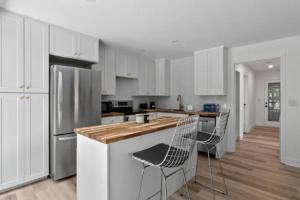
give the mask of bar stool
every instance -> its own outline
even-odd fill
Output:
[[[162,199],[162,183],[164,178],[165,190],[165,200],[167,200],[167,184],[166,180],[171,176],[180,171],[182,171],[187,194],[187,199],[191,199],[187,183],[186,174],[183,167],[188,159],[192,153],[195,146],[197,134],[199,116],[194,116],[186,117],[179,120],[175,129],[170,145],[165,144],[161,143],[149,148],[132,154],[132,158],[142,163],[143,167],[140,183],[138,195],[138,200],[140,199],[144,175],[145,170],[149,167],[155,167],[160,169],[161,173],[161,189],[157,192],[146,199],[150,199],[160,193],[160,199]],[[173,172],[169,174],[165,173],[164,169],[170,169],[173,168],[178,168]]]
[[[219,192],[226,195],[228,194],[228,192],[225,180],[221,159],[218,152],[216,148],[218,144],[222,141],[225,135],[230,112],[230,110],[227,110],[220,113],[219,119],[216,124],[216,126],[212,132],[211,133],[198,131],[196,143],[199,144],[203,144],[205,147],[207,151],[208,157],[208,166],[210,175],[211,183],[211,189],[213,193],[213,199],[215,199],[215,191]],[[212,170],[210,158],[210,152],[215,149],[217,158],[218,159],[224,186],[225,190],[226,191],[219,190],[214,188],[214,183]],[[198,165],[198,158],[197,161],[196,170],[195,183],[196,181]]]

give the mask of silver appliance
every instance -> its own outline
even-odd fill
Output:
[[[52,180],[58,180],[76,174],[76,134],[73,132],[74,128],[100,124],[101,122],[101,72],[82,68],[58,65],[52,65],[50,69],[50,133],[51,131],[50,140],[51,144],[50,145],[50,172]]]

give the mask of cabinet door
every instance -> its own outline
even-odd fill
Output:
[[[49,89],[49,84],[48,86],[49,80],[49,25],[30,19],[25,19],[25,91],[27,92],[48,93]]]
[[[23,51],[24,53],[23,46],[24,41],[23,36],[23,18],[9,13],[0,11],[0,44],[1,42],[0,51],[0,92],[24,92],[24,65],[23,58],[24,60]]]
[[[161,60],[156,60],[156,65],[155,69],[156,77],[156,95],[163,95],[164,93],[165,84],[164,79],[164,62]]]
[[[155,95],[155,81],[156,83],[155,74],[155,65],[154,61],[148,61],[147,64],[147,85],[148,95]]]
[[[148,86],[147,78],[148,80],[147,75],[147,63],[144,59],[140,59],[139,63],[138,76],[138,91],[135,92],[138,92],[138,95],[147,95],[148,93],[148,89],[147,84]]]
[[[199,51],[201,52],[196,52],[194,56],[194,89],[195,95],[206,95],[207,93],[207,83],[208,67],[207,52],[205,51]]]
[[[105,63],[104,67],[105,85],[105,94],[110,95],[115,95],[116,93],[116,70],[115,68],[116,64],[116,60],[115,51],[113,48],[107,47],[105,49]]]
[[[208,51],[208,69],[209,67],[208,76],[208,91],[211,91],[212,94],[217,95],[223,95],[224,93],[224,76],[223,78],[224,70],[224,58],[223,60],[224,48],[222,47],[217,47],[219,48],[215,48]]]
[[[55,26],[50,25],[50,54],[57,56],[78,59],[79,57],[77,49],[77,42],[78,44],[77,37],[77,33],[76,33],[72,31],[68,30]]]
[[[83,60],[97,63],[99,61],[98,57],[99,53],[98,54],[99,48],[99,44],[98,39],[88,36],[80,34],[78,34],[78,54],[81,60]]]
[[[8,188],[13,187],[23,182],[24,178],[24,98],[23,94],[17,94],[1,93],[0,96],[0,156],[1,154],[0,161],[0,191]]]
[[[110,117],[104,117],[101,119],[101,123],[102,125],[113,124],[113,119]]]
[[[156,95],[166,96],[170,95],[170,72],[171,74],[170,67],[170,63],[168,60],[164,59],[159,59],[155,61],[156,68],[155,66],[156,80]]]
[[[43,177],[47,176],[49,173],[49,121],[48,115],[49,117],[48,108],[49,110],[48,101],[48,94],[28,94],[25,98],[25,162],[25,181],[29,181],[37,179]]]
[[[137,78],[138,76],[138,60],[136,56],[132,55],[127,55],[127,57],[126,62],[127,60],[126,67],[126,77],[131,78]]]
[[[117,50],[116,55],[116,75],[122,77],[126,77],[127,75],[127,57],[125,53],[121,50]]]

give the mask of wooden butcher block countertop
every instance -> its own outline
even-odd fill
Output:
[[[221,114],[218,112],[212,112],[196,111],[185,111],[170,109],[166,109],[159,108],[155,109],[145,109],[141,111],[150,112],[157,112],[174,113],[181,114],[194,115],[198,115],[202,117],[217,117]]]
[[[98,141],[107,144],[139,136],[152,133],[158,131],[166,129],[176,127],[179,118],[174,117],[162,117],[151,120],[149,123],[139,124],[135,122],[126,122],[106,125],[102,125],[87,127],[73,129],[76,133]]]

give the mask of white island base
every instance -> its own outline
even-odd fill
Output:
[[[108,144],[102,143],[79,134],[77,140],[77,200],[137,200],[142,168],[143,168],[141,163],[131,158],[130,154],[150,147],[162,143],[169,144],[174,133],[175,127],[155,132]],[[148,167],[145,172],[142,193],[142,199],[145,199],[160,190],[161,184],[161,174],[159,169],[152,167]],[[167,179],[168,196],[170,196],[183,186],[183,176],[181,171]],[[191,157],[186,166],[188,180],[194,177],[195,173],[196,158],[196,147]],[[154,199],[160,199],[160,194],[152,198]],[[175,170],[166,170],[167,174]]]

